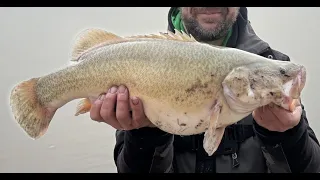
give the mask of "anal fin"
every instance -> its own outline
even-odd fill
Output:
[[[204,150],[206,151],[209,156],[212,156],[219,146],[223,136],[224,135],[225,127],[223,127],[217,128],[217,124],[218,124],[221,107],[219,102],[217,102],[214,106],[211,112],[209,126],[204,135],[203,146]]]
[[[81,99],[78,103],[76,107],[76,111],[75,116],[89,112],[91,108],[91,102],[89,98],[85,98]]]

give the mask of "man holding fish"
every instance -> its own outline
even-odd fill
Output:
[[[297,101],[291,103],[290,108],[292,112],[276,105],[269,105],[256,109],[248,116],[237,123],[227,127],[225,131],[219,147],[213,155],[209,156],[203,149],[203,134],[188,136],[180,136],[167,133],[154,126],[146,117],[143,110],[143,104],[138,97],[129,98],[130,89],[122,85],[111,88],[91,105],[90,116],[93,120],[106,123],[117,129],[116,136],[116,145],[114,151],[114,157],[118,172],[160,172],[167,173],[171,172],[178,173],[185,172],[208,173],[231,172],[277,173],[282,172],[320,172],[320,148],[317,138],[308,123],[304,106]],[[171,7],[168,16],[168,28],[172,33],[176,29],[191,35],[198,41],[220,46],[233,47],[272,59],[290,61],[289,57],[282,53],[271,48],[267,43],[263,41],[254,33],[247,16],[247,9],[243,7],[212,7],[208,8],[202,7]]]

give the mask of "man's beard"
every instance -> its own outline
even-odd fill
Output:
[[[189,34],[192,34],[193,37],[199,41],[203,41],[206,42],[218,40],[226,36],[229,30],[233,25],[236,19],[237,18],[234,18],[226,19],[227,13],[222,14],[224,15],[223,19],[214,22],[216,25],[217,23],[216,28],[209,30],[204,29],[197,21],[197,20],[191,17],[190,18],[182,16],[182,19],[186,29]],[[203,10],[206,8],[199,8],[199,9]],[[228,11],[227,8],[226,11]]]

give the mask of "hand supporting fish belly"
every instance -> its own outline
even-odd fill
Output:
[[[128,88],[131,96],[139,97],[144,105],[144,111],[149,120],[157,127],[166,132],[179,135],[191,135],[205,132],[204,147],[207,153],[211,155],[215,152],[222,139],[225,127],[238,121],[250,114],[254,110],[265,105],[272,103],[292,111],[292,102],[299,97],[306,80],[306,71],[304,66],[291,62],[286,62],[269,59],[237,49],[218,47],[198,42],[193,37],[177,31],[165,33],[125,37],[121,37],[100,29],[90,29],[81,34],[74,45],[72,56],[72,60],[75,64],[40,77],[36,77],[22,82],[16,85],[11,92],[10,103],[14,118],[25,132],[33,139],[37,139],[45,134],[56,111],[67,103],[76,99],[80,99],[76,108],[76,115],[87,113],[91,108],[90,99],[96,99],[105,89],[122,84]]]

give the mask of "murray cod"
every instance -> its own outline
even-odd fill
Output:
[[[273,60],[234,48],[219,47],[199,42],[193,37],[179,31],[155,34],[130,36],[120,36],[101,29],[92,28],[84,31],[77,38],[72,50],[72,60],[74,64],[39,77],[31,78],[16,85],[11,92],[10,103],[14,117],[20,126],[32,139],[36,139],[45,134],[56,111],[67,103],[74,100],[79,99],[76,109],[76,115],[83,114],[90,111],[91,102],[114,85],[118,86],[122,84],[126,86],[131,96],[136,96],[141,99],[147,118],[158,128],[169,133],[179,135],[190,135],[204,133],[203,147],[210,156],[215,152],[221,141],[226,126],[235,123],[248,115],[257,108],[272,103],[292,111],[299,98],[306,81],[306,70],[304,66],[292,62]]]

